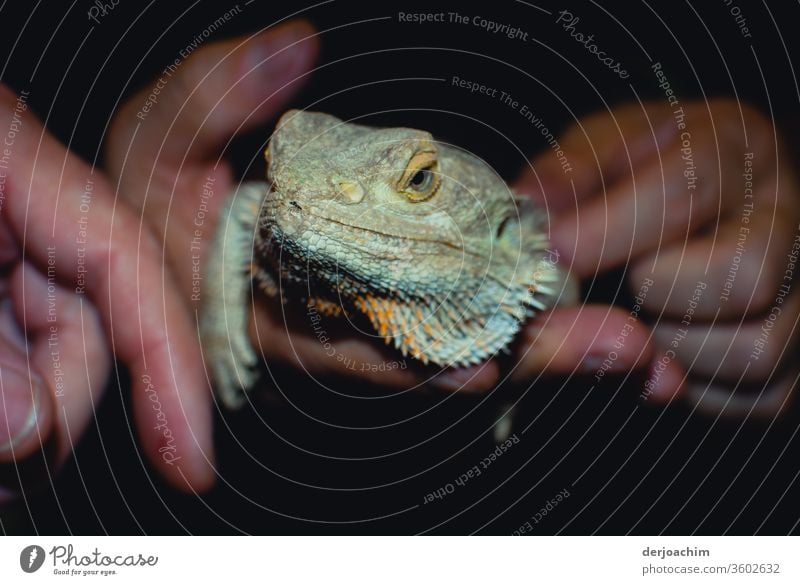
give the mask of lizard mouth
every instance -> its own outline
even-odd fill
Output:
[[[382,213],[375,210],[371,213],[335,213],[343,210],[339,202],[320,197],[316,200],[306,195],[297,198],[293,193],[283,192],[273,183],[267,202],[268,208],[262,226],[265,238],[273,252],[309,265],[324,263],[342,263],[343,258],[374,257],[377,265],[387,262],[404,262],[417,257],[421,262],[436,257],[449,257],[455,263],[492,262],[484,251],[471,244],[456,227],[454,222],[444,223],[437,229],[424,225],[429,216],[410,217],[386,210]]]
[[[308,211],[308,215],[318,219],[320,224],[327,222],[341,226],[346,229],[385,238],[406,241],[422,242],[430,244],[444,246],[462,252],[466,252],[464,246],[439,238],[429,238],[418,235],[419,227],[418,223],[411,222],[406,219],[402,220],[394,218],[399,224],[407,229],[400,229],[396,232],[386,230],[361,224],[342,221],[329,216]]]
[[[266,217],[267,221],[280,229],[284,238],[298,239],[307,233],[314,233],[321,237],[328,236],[345,246],[352,241],[357,240],[362,244],[373,239],[382,239],[391,240],[395,246],[399,242],[417,242],[423,245],[440,246],[447,249],[469,254],[463,238],[441,238],[444,228],[436,235],[425,235],[421,229],[422,217],[409,217],[387,212],[377,220],[367,214],[363,214],[349,218],[336,217],[334,213],[326,213],[325,210],[330,207],[336,208],[340,205],[333,200],[321,205],[317,204],[311,205],[294,197],[283,195],[274,186],[269,195],[272,201],[269,212]],[[355,234],[348,238],[347,233]]]

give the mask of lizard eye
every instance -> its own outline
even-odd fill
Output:
[[[432,179],[432,175],[430,169],[426,168],[425,169],[421,169],[414,174],[409,181],[409,187],[418,191],[423,191],[427,189]]]
[[[410,200],[416,202],[425,200],[431,197],[439,187],[440,179],[437,170],[437,161],[435,152],[417,152],[409,162],[400,180],[398,187]]]

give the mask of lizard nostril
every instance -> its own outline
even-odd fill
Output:
[[[302,208],[296,201],[292,200],[290,200],[289,203],[291,206],[299,210],[302,210]]]
[[[343,180],[338,182],[337,186],[343,202],[346,204],[359,204],[364,198],[365,192],[360,182],[356,181]]]
[[[503,219],[497,229],[496,234],[496,239],[502,239],[508,229],[511,219],[512,218],[508,217]]]

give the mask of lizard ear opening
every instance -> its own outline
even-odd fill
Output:
[[[438,170],[438,161],[436,152],[432,150],[422,150],[415,153],[409,161],[398,183],[398,191],[402,192],[413,202],[423,201],[433,196],[440,185],[440,176]]]

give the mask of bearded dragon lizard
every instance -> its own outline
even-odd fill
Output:
[[[329,114],[290,110],[282,116],[266,150],[267,182],[243,183],[225,204],[210,255],[207,278],[213,284],[201,314],[201,334],[220,400],[229,407],[239,406],[256,380],[257,356],[246,334],[252,281],[267,295],[282,295],[285,302],[311,303],[324,314],[364,313],[381,338],[404,354],[446,368],[478,363],[505,349],[529,316],[552,305],[563,289],[565,275],[549,258],[543,218],[528,198],[515,195],[486,162],[463,150],[435,140],[428,132],[404,128],[376,128],[347,123]]]

